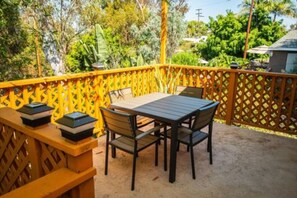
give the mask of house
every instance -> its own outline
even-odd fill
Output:
[[[206,42],[207,38],[207,36],[200,36],[202,37],[194,38],[183,38],[184,41],[189,41],[190,42],[197,43]]]
[[[289,72],[295,67],[297,67],[297,30],[293,30],[291,31],[290,31],[284,36],[269,47],[269,51],[273,52],[272,53],[272,57],[271,55],[269,62],[269,68],[270,66],[272,72],[280,72],[284,71]]]

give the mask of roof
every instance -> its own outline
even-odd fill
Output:
[[[293,30],[289,32],[288,33],[273,44],[269,47],[269,50],[272,51],[297,51],[297,30]]]
[[[248,53],[263,54],[269,54],[269,50],[268,49],[269,47],[265,45],[260,45],[262,46],[255,47],[248,50],[247,51]]]

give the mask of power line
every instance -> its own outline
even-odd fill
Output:
[[[197,13],[196,14],[198,18],[198,23],[200,21],[200,17],[203,17],[205,16],[202,16],[202,12],[199,12],[203,10],[201,9],[196,9]]]

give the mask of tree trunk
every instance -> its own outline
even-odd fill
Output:
[[[65,73],[65,70],[63,60],[61,54],[60,54],[52,34],[51,33],[51,32],[46,31],[48,32],[44,32],[43,39],[42,47],[47,61],[50,65],[53,70],[55,75],[61,75]]]

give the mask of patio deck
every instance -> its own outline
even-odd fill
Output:
[[[109,158],[109,176],[104,176],[105,136],[98,138],[99,147],[94,150],[94,165],[97,169],[97,174],[95,177],[95,183],[96,197],[166,197],[263,197],[283,197],[290,198],[297,197],[297,140],[258,132],[233,126],[215,123],[214,125],[213,146],[213,165],[209,165],[209,160],[205,142],[202,143],[194,148],[196,164],[196,180],[192,180],[190,160],[190,155],[186,151],[185,146],[181,146],[177,156],[177,171],[176,182],[172,184],[168,182],[168,172],[163,171],[163,144],[159,148],[159,167],[154,166],[153,152],[154,146],[141,152],[137,161],[136,179],[135,191],[130,191],[132,168],[132,156],[118,150],[116,159]]]

